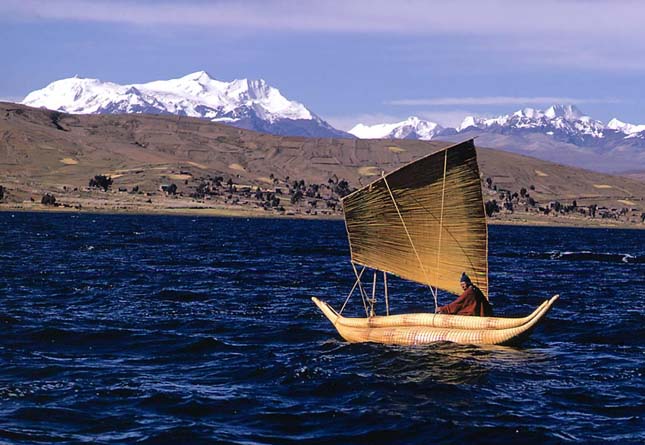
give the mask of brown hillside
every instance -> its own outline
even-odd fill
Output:
[[[81,203],[87,209],[91,199],[103,201],[95,207],[136,210],[136,206],[177,207],[199,207],[203,204],[188,197],[205,178],[221,176],[227,181],[230,177],[237,187],[249,185],[267,190],[286,186],[285,177],[290,181],[303,179],[307,183],[327,184],[330,178],[345,179],[355,188],[375,180],[382,170],[387,171],[446,146],[445,142],[398,140],[314,139],[263,134],[193,118],[151,115],[71,115],[9,103],[0,103],[0,184],[7,189],[4,204],[15,206],[33,198],[38,202],[44,192],[54,193],[61,203]],[[484,179],[490,177],[497,188],[517,192],[524,186],[542,206],[555,199],[567,204],[576,199],[579,206],[593,204],[610,208],[628,207],[635,218],[644,207],[645,184],[639,180],[587,171],[498,150],[479,148],[479,161]],[[113,177],[112,194],[87,190],[88,180],[99,173]],[[181,196],[171,201],[160,195],[159,185],[175,183]],[[119,187],[130,190],[135,186],[149,194],[115,197]],[[497,193],[484,187],[489,199],[498,197]]]

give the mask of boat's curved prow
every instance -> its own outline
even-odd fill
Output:
[[[500,330],[491,334],[488,344],[507,345],[518,344],[528,336],[537,325],[547,314],[551,309],[553,305],[559,298],[559,294],[556,294],[548,300],[546,304],[535,317],[525,324],[525,325],[509,329]]]
[[[333,325],[336,325],[337,320],[341,317],[331,306],[315,297],[312,297],[311,299],[329,320]]]
[[[370,322],[375,317],[362,319],[350,319],[343,317],[326,303],[314,297],[312,299],[330,321],[336,328],[341,336],[349,342],[371,342],[406,345],[422,344],[439,341],[446,341],[473,344],[514,344],[524,339],[544,317],[549,312],[559,295],[554,295],[551,299],[547,300],[536,309],[530,316],[515,320],[523,320],[522,324],[518,326],[499,328],[482,328],[479,324],[471,325],[465,324],[459,327],[419,325],[406,324],[409,320],[398,326],[385,319],[397,316],[379,317],[385,322],[378,325]],[[487,317],[466,317],[474,319],[484,319]],[[357,320],[363,320],[361,325]]]

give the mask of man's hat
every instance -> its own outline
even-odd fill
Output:
[[[460,282],[464,282],[467,284],[472,284],[472,282],[471,280],[465,272],[463,272],[460,279]]]

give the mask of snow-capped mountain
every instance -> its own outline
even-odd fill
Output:
[[[543,110],[525,108],[512,113],[492,118],[473,116],[467,116],[457,128],[443,128],[436,124],[413,117],[407,119],[403,122],[368,126],[360,124],[348,131],[360,138],[401,138],[429,140],[433,139],[458,141],[477,136],[479,145],[504,149],[556,162],[602,171],[622,171],[645,165],[645,125],[636,125],[622,122],[614,118],[607,124],[589,117],[573,105],[555,105]],[[421,128],[430,129],[425,132]]]
[[[228,82],[216,80],[203,70],[176,79],[155,81],[142,84],[123,85],[94,79],[74,77],[53,82],[41,90],[34,91],[27,95],[22,103],[26,105],[79,114],[147,113],[152,114],[175,114],[185,116],[198,117],[247,129],[285,135],[324,137],[353,137],[348,134],[335,129],[300,103],[286,98],[279,91],[262,80],[239,79]]]
[[[641,138],[645,138],[645,125],[636,125],[623,122],[615,118],[611,119],[605,128],[613,130],[627,135],[626,138],[637,137]]]
[[[346,133],[334,128],[299,102],[289,100],[263,80],[240,79],[227,82],[216,80],[202,70],[177,79],[155,81],[141,84],[124,85],[92,79],[75,77],[56,81],[26,96],[22,104],[79,114],[116,113],[174,114],[202,118],[243,128],[274,134],[316,137],[381,138],[461,140],[477,136],[479,145],[509,150],[556,162],[604,171],[630,170],[645,165],[645,125],[632,124],[613,119],[605,124],[586,115],[573,105],[555,105],[543,110],[527,108],[493,118],[473,116],[467,116],[457,128],[445,128],[433,122],[412,117],[400,122],[371,125],[358,124]]]
[[[581,111],[574,106],[570,105],[554,105],[544,111],[531,108],[525,108],[508,115],[504,115],[494,118],[483,118],[471,116],[466,117],[457,130],[462,130],[471,126],[482,128],[494,126],[505,126],[517,128],[535,128],[547,126],[553,124],[559,126],[563,126],[570,122],[574,122],[582,119],[589,120],[589,118],[583,115]]]
[[[425,120],[413,116],[403,121],[391,124],[379,124],[370,126],[361,124],[355,126],[348,132],[361,139],[387,139],[391,138],[402,139],[409,139],[430,140],[444,129],[439,124]]]
[[[466,117],[456,131],[460,132],[474,128],[496,132],[507,132],[513,130],[520,130],[537,131],[547,134],[556,135],[567,138],[584,138],[588,136],[594,138],[603,138],[605,127],[601,121],[595,120],[585,115],[573,105],[554,105],[544,111],[531,108],[525,108],[510,114],[488,119],[471,116]]]
[[[614,136],[616,132],[626,138],[645,138],[645,125],[636,125],[622,122],[617,119],[612,119],[607,125],[584,114],[573,105],[554,105],[545,110],[540,110],[532,108],[525,108],[506,115],[502,115],[494,118],[467,116],[457,128],[442,127],[438,124],[415,117],[410,117],[402,122],[371,125],[358,124],[348,132],[362,139],[381,138],[417,139],[428,140],[436,137],[467,132],[480,131],[504,134],[517,133],[541,133],[571,142],[587,142],[591,139],[596,139]]]

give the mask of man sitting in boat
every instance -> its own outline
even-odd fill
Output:
[[[492,307],[479,288],[473,284],[468,275],[464,272],[461,276],[460,282],[461,286],[464,291],[456,300],[447,305],[439,307],[438,313],[445,314],[472,316],[493,316]]]

